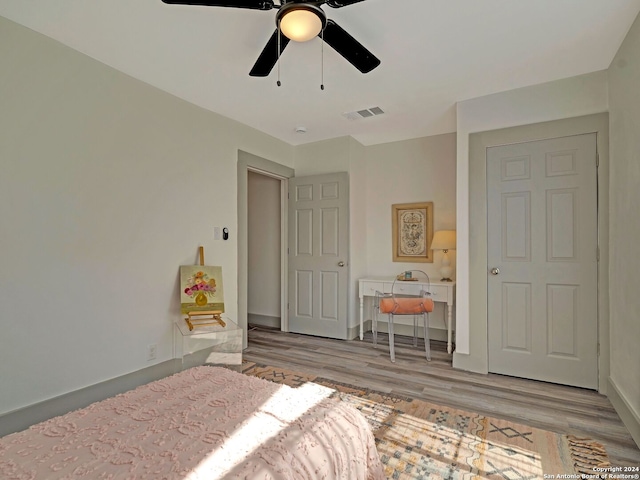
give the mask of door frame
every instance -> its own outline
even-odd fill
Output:
[[[294,169],[238,149],[237,179],[238,193],[237,201],[238,229],[237,239],[238,259],[238,324],[243,330],[243,349],[248,347],[247,331],[248,327],[248,172],[251,171],[280,180],[281,237],[281,263],[280,268],[281,290],[281,331],[288,331],[288,312],[287,308],[288,294],[288,257],[287,253],[288,239],[287,203],[288,191],[288,179],[294,176]]]
[[[598,388],[598,272],[597,135],[590,133],[486,148],[487,182],[487,225],[488,333],[488,359],[490,372],[593,389]],[[555,310],[549,302],[549,275],[559,292],[572,287],[574,324],[572,358],[569,339],[561,336],[566,341],[556,345],[552,335],[552,319],[557,311],[561,320],[571,310]],[[529,216],[515,242],[516,258],[505,258],[504,234],[511,229],[504,216],[506,196],[519,198],[521,208],[529,207]],[[561,222],[573,225],[572,233],[563,238],[555,236],[548,221],[556,215],[549,211],[550,192],[572,196],[573,208],[570,217]],[[503,310],[504,302],[510,303],[506,288],[515,294],[515,299],[524,292],[523,287],[528,292],[526,320],[516,315],[527,327],[518,321],[513,325],[518,333],[515,345],[505,345],[505,332],[510,330],[511,318]],[[565,172],[549,175],[549,154],[575,151],[573,176]],[[504,178],[504,160],[521,160],[526,157],[529,162],[527,172],[519,178]],[[573,259],[549,258],[549,241],[555,246],[558,238],[569,240],[572,234],[574,244],[567,252]],[[548,348],[561,345],[558,355],[548,355]],[[490,274],[494,266],[504,271],[497,278]],[[570,327],[561,321],[557,325],[567,335]],[[523,218],[528,215],[521,211],[518,217]],[[527,334],[518,328],[528,328]]]
[[[609,259],[609,243],[608,239],[609,225],[609,118],[607,112],[471,134],[469,138],[469,294],[468,304],[473,306],[469,313],[469,355],[454,354],[454,367],[488,374],[488,337],[487,220],[486,148],[496,146],[590,133],[597,133],[597,152],[599,157],[598,180],[598,240],[600,255],[598,270],[598,338],[600,353],[598,360],[599,392],[606,394],[610,368],[609,321],[609,283],[608,279]]]
[[[289,303],[290,310],[289,317],[291,332],[345,340],[353,338],[349,333],[351,296],[352,287],[351,283],[350,186],[349,172],[344,171],[306,175],[289,179],[289,187],[293,196],[288,201],[287,209],[291,235],[288,246],[291,250],[290,254],[292,269],[288,269],[290,290]],[[339,287],[336,302],[337,310],[336,325],[330,325],[331,319],[322,318],[322,308],[325,298],[322,286],[322,273],[328,273],[334,271],[338,276],[338,284],[342,283],[339,278],[344,278],[345,292]],[[321,251],[323,243],[322,209],[334,205],[339,213],[336,232],[338,239],[337,254],[334,258],[329,254],[323,255]],[[302,319],[303,315],[295,314],[299,307],[296,280],[300,265],[306,271],[312,270],[312,305],[311,322]],[[311,209],[317,213],[312,213],[311,255],[296,255],[298,231],[297,216],[298,208]],[[338,184],[337,197],[322,198],[323,186]],[[298,199],[299,187],[307,187],[312,184],[312,194],[310,198]],[[339,334],[329,334],[325,327],[339,327]],[[344,312],[344,324],[339,320]],[[302,202],[306,207],[299,207]],[[340,308],[342,304],[344,311]]]

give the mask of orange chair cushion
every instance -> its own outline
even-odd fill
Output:
[[[432,312],[434,308],[434,303],[432,298],[406,298],[382,298],[380,301],[380,313],[403,315],[420,314],[427,312]]]

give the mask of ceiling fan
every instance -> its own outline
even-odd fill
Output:
[[[375,69],[381,61],[335,22],[327,17],[320,5],[325,4],[333,8],[340,8],[364,1],[365,0],[280,0],[279,5],[272,0],[161,0],[167,4],[194,5],[264,10],[278,9],[276,16],[276,29],[268,41],[250,72],[251,76],[264,77],[268,76],[290,40],[301,42],[310,40],[318,36],[361,72],[367,73]]]

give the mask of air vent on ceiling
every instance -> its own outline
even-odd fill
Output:
[[[386,113],[378,106],[356,111],[348,112],[341,114],[346,118],[350,120],[359,120],[359,119],[371,117]]]

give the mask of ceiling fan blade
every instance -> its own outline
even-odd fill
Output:
[[[347,6],[364,1],[365,0],[326,0],[325,4],[333,8],[339,8]]]
[[[166,4],[189,5],[215,6],[220,7],[243,8],[247,9],[268,10],[274,8],[273,0],[198,0],[161,0]]]
[[[264,77],[268,76],[278,60],[278,29],[276,29],[268,41],[249,74],[251,76]],[[290,39],[285,36],[281,32],[280,37],[280,55],[283,52],[290,40]]]
[[[327,24],[324,30],[323,37],[324,41],[333,48],[356,68],[363,73],[367,73],[373,70],[382,62],[354,38],[332,20],[327,20]]]

